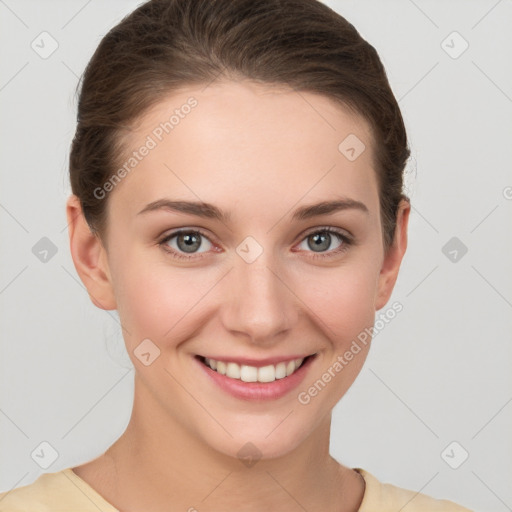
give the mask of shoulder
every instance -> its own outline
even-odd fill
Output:
[[[382,512],[388,512],[400,510],[404,512],[472,512],[471,510],[448,500],[434,498],[421,493],[399,487],[386,483],[381,483],[375,476],[361,468],[352,468],[363,476],[366,484],[365,492],[358,512],[374,512],[378,510]]]
[[[107,502],[93,489],[75,474],[70,467],[58,472],[41,474],[33,483],[13,489],[9,491],[0,492],[0,512],[26,512],[30,510],[38,510],[38,512],[49,512],[65,510],[73,510],[73,512],[96,512],[100,510],[104,512],[118,512],[115,508]]]

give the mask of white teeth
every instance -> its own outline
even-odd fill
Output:
[[[245,382],[257,382],[258,380],[258,370],[257,368],[244,365],[241,366],[240,376],[240,380],[244,381]]]
[[[217,361],[212,359],[206,358],[205,359],[206,364],[212,368],[212,369],[216,370],[217,368]]]
[[[283,363],[278,363],[276,366],[275,375],[276,379],[280,379],[286,377],[286,363],[282,362]]]
[[[205,358],[205,363],[211,368],[219,373],[228,377],[246,382],[259,382],[266,383],[275,381],[277,379],[281,379],[293,374],[298,367],[302,364],[304,358],[300,358],[286,362],[281,362],[275,365],[269,365],[262,367],[256,367],[244,365],[239,365],[234,362],[226,362],[214,360],[215,359]]]
[[[224,375],[226,374],[226,363],[221,361],[218,361],[217,363],[217,367],[216,371],[221,374]]]
[[[226,368],[226,376],[235,379],[240,379],[241,372],[240,371],[240,366],[237,364],[232,362],[228,362]]]
[[[274,365],[269,365],[262,367],[258,368],[258,381],[261,382],[271,382],[275,381],[275,376],[276,370]]]

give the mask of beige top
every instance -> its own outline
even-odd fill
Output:
[[[8,491],[0,493],[0,512],[48,512],[57,511],[88,512],[120,512],[69,468],[57,472],[42,474],[31,484]],[[359,512],[472,512],[471,510],[447,500],[438,500],[423,494],[378,481],[372,474],[360,468],[353,468],[362,475],[366,483],[365,491]]]

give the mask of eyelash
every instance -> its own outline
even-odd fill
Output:
[[[315,254],[311,256],[313,259],[333,257],[346,251],[355,243],[353,239],[340,230],[329,226],[328,226],[318,228],[305,234],[301,241],[301,242],[312,235],[320,233],[331,233],[337,235],[340,239],[342,243],[339,247],[328,252]],[[208,253],[200,253],[190,256],[186,256],[170,248],[166,245],[171,239],[182,234],[198,234],[210,240],[206,233],[199,229],[180,229],[167,235],[161,240],[158,243],[170,256],[176,259],[186,260],[199,259],[204,257]]]

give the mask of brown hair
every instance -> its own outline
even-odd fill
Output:
[[[103,236],[106,226],[106,199],[98,198],[94,192],[109,180],[123,160],[123,136],[140,116],[175,90],[194,84],[208,84],[220,76],[244,79],[275,85],[286,85],[298,91],[318,93],[342,104],[363,116],[370,126],[374,137],[374,155],[379,191],[384,247],[388,249],[393,241],[399,202],[407,197],[403,192],[403,175],[406,162],[410,155],[405,128],[399,107],[388,82],[385,70],[374,47],[363,39],[352,24],[318,0],[150,0],[137,8],[104,36],[87,66],[82,78],[78,105],[77,126],[70,153],[70,178],[72,191],[80,200],[85,219],[93,232]]]

